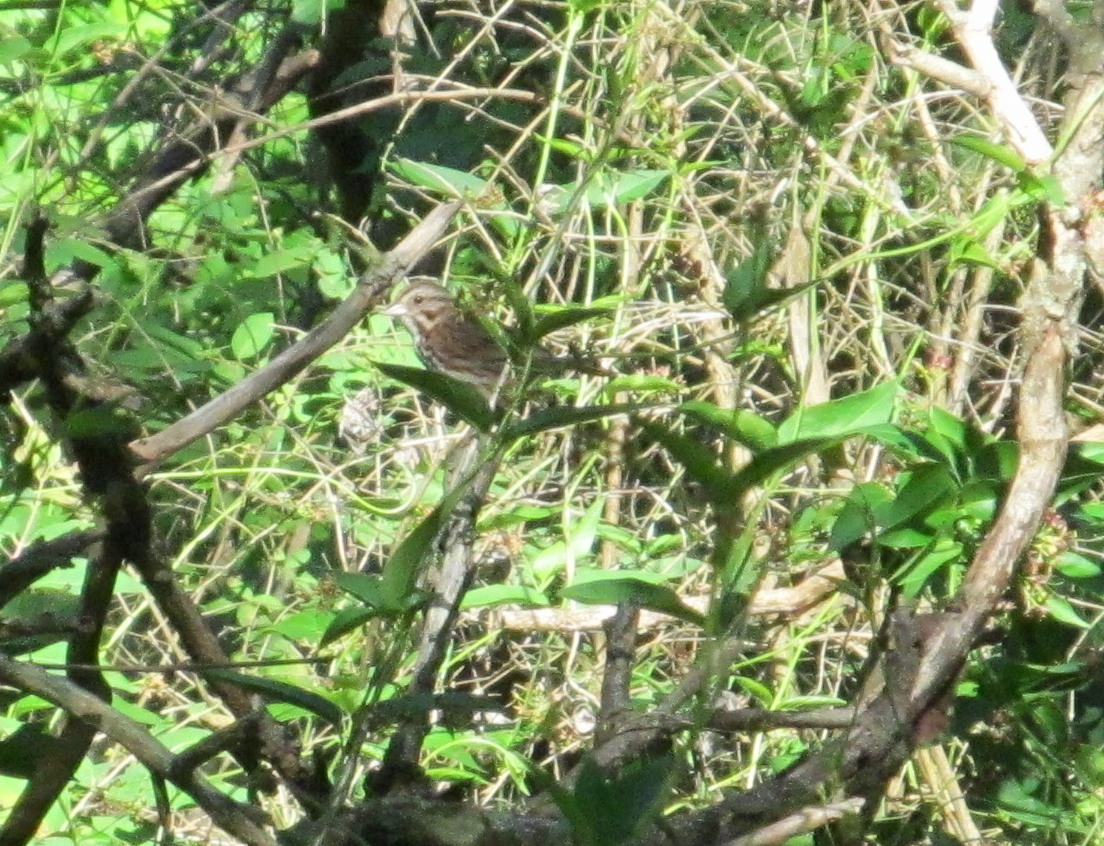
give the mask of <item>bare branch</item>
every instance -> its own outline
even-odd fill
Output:
[[[344,336],[361,321],[366,313],[377,304],[390,287],[402,279],[443,233],[460,207],[459,201],[437,207],[370,272],[360,281],[348,298],[339,305],[328,318],[266,365],[202,407],[156,435],[133,442],[130,449],[143,463],[138,472],[144,476],[168,457],[200,437],[213,431],[234,417],[251,404],[288,381]]]
[[[199,772],[193,771],[181,772],[172,752],[152,737],[144,726],[124,716],[102,700],[69,681],[48,674],[35,666],[17,662],[0,653],[0,680],[35,694],[59,707],[80,723],[99,730],[121,745],[151,771],[188,793],[211,817],[220,827],[251,846],[275,846],[275,842],[261,827],[261,815],[258,809],[236,802],[213,788]]]
[[[976,0],[968,13],[961,12],[954,0],[937,0],[937,5],[951,23],[957,40],[969,58],[974,70],[989,84],[989,89],[984,95],[992,113],[1019,154],[1030,164],[1041,164],[1049,160],[1053,154],[1053,148],[1028,105],[1018,91],[996,49],[992,36],[992,27],[998,4],[995,0]]]
[[[806,808],[757,831],[730,841],[726,846],[772,846],[786,842],[796,836],[807,833],[845,816],[856,814],[863,808],[865,801],[857,796],[842,801],[824,805]]]

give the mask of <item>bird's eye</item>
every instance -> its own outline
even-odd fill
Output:
[[[419,294],[414,297],[413,300],[416,305],[422,304],[424,300],[424,295]]]

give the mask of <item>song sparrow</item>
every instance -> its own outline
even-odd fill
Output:
[[[413,338],[418,355],[427,368],[437,371],[474,386],[487,398],[491,398],[509,377],[503,375],[510,363],[510,358],[489,332],[474,318],[460,311],[453,296],[444,288],[434,283],[422,281],[409,286],[383,313],[400,319]],[[538,348],[533,351],[532,366],[544,373],[576,368],[573,364],[561,361],[543,349]]]

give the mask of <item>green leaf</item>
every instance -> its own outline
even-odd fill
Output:
[[[546,408],[503,428],[502,437],[507,441],[549,430],[571,426],[575,426],[598,419],[637,412],[645,406],[641,404],[612,404],[608,405],[573,407],[556,407]]]
[[[316,25],[328,14],[343,8],[346,4],[345,0],[293,0],[292,9],[292,20],[299,24]]]
[[[372,363],[384,374],[419,390],[444,405],[481,432],[488,432],[495,424],[496,416],[480,392],[470,385],[445,374],[422,369],[373,361]]]
[[[892,501],[875,509],[880,529],[890,529],[898,527],[920,514],[928,512],[959,487],[945,465],[927,464],[918,466],[907,473],[907,477]]]
[[[418,596],[415,589],[418,577],[428,564],[433,552],[433,544],[446,520],[450,517],[457,504],[467,492],[470,483],[457,486],[444,497],[427,517],[422,520],[409,535],[402,540],[384,567],[380,583],[380,593],[383,609],[397,611],[405,611]]]
[[[319,610],[316,606],[304,610],[282,617],[277,621],[263,628],[264,631],[281,635],[286,638],[301,643],[315,644],[319,641],[332,622],[331,612]]]
[[[267,700],[282,702],[296,706],[315,714],[338,728],[342,723],[344,715],[340,708],[330,701],[315,693],[281,681],[253,676],[222,668],[197,669],[200,676],[216,679],[248,689],[257,693]]]
[[[584,194],[585,201],[593,210],[600,210],[641,199],[649,195],[672,173],[668,170],[649,170],[645,169],[615,175],[611,180],[610,174],[599,174],[587,187]],[[575,183],[564,185],[547,185],[542,187],[540,205],[550,217],[555,217],[566,211],[578,189]],[[549,142],[550,146],[567,149],[559,140]],[[577,153],[580,148],[572,147]]]
[[[1014,149],[1008,146],[1000,145],[978,135],[960,135],[951,139],[951,143],[963,148],[976,152],[1000,164],[1004,165],[1017,173],[1027,170],[1027,164]]]
[[[1054,561],[1054,566],[1057,571],[1068,578],[1076,579],[1093,578],[1101,574],[1102,569],[1099,563],[1091,560],[1080,554],[1068,550],[1059,554]]]
[[[48,732],[48,725],[37,723],[25,723],[0,742],[0,774],[11,778],[30,779],[40,767],[43,760],[64,754],[69,742]]]
[[[256,312],[246,317],[234,332],[231,341],[231,350],[236,358],[240,361],[246,361],[256,356],[269,344],[275,333],[274,321],[276,316],[271,312]]]
[[[574,840],[584,846],[619,846],[634,841],[644,826],[658,817],[665,799],[670,792],[675,761],[669,756],[642,758],[619,765],[616,769],[605,770],[587,756],[581,764],[575,785],[570,792],[555,784],[549,786],[554,801],[571,827]]]
[[[552,544],[539,552],[528,564],[528,569],[535,578],[542,581],[561,571],[569,564],[576,564],[581,559],[591,554],[596,538],[604,503],[601,498],[595,498],[580,519],[574,521],[564,528],[564,539]]]
[[[950,562],[963,559],[963,548],[960,543],[947,539],[943,539],[935,544],[931,549],[918,555],[915,560],[901,568],[892,576],[892,580],[900,585],[906,597],[912,599],[920,593],[930,576]]]
[[[127,413],[119,407],[111,405],[97,405],[89,407],[78,408],[70,412],[65,421],[65,427],[68,435],[75,438],[86,438],[113,437],[127,438],[134,433],[135,425]]]
[[[731,474],[722,464],[715,450],[697,438],[670,429],[656,422],[644,421],[641,425],[642,429],[651,438],[665,448],[676,462],[683,467],[689,477],[703,486],[710,499],[716,501],[726,501],[730,495]]]
[[[588,149],[577,142],[562,138],[554,137],[549,137],[536,133],[535,137],[542,143],[570,158],[577,159],[585,162],[589,162],[593,161],[593,157]]]
[[[160,324],[151,323],[143,327],[144,332],[157,341],[161,345],[169,349],[183,359],[202,359],[207,348],[195,339],[173,331]]]
[[[679,393],[685,390],[685,386],[674,380],[666,377],[642,374],[626,374],[617,376],[605,384],[602,389],[604,394],[612,396],[620,392],[642,392]]]
[[[385,605],[381,583],[381,576],[374,574],[343,572],[334,573],[334,581],[339,587],[352,595],[369,607],[383,609]]]
[[[760,307],[770,292],[767,283],[768,274],[774,254],[774,245],[769,239],[760,237],[751,256],[746,259],[726,274],[726,285],[722,295],[722,303],[738,322],[748,320],[760,311]]]
[[[484,195],[490,185],[487,181],[467,172],[439,165],[416,161],[404,158],[400,158],[391,163],[391,169],[401,177],[428,190],[440,192],[452,197],[464,197],[474,200]]]
[[[965,448],[968,430],[967,425],[960,419],[939,406],[932,406],[928,411],[929,431],[934,431],[952,443],[959,449]]]
[[[1018,176],[1019,188],[1035,200],[1049,203],[1055,206],[1062,206],[1066,204],[1065,195],[1060,182],[1053,174],[1036,175],[1028,171],[1024,171]]]
[[[775,473],[792,469],[800,461],[838,445],[840,438],[813,438],[775,447],[754,456],[751,462],[731,478],[729,495],[734,499],[747,490],[764,482]]]
[[[842,398],[799,410],[779,426],[778,437],[781,443],[812,438],[838,438],[860,433],[866,427],[889,423],[894,413],[896,399],[902,387],[897,379],[864,391]]]
[[[489,258],[481,256],[479,263],[497,279],[504,294],[510,309],[514,313],[517,335],[521,338],[535,342],[536,338],[533,332],[534,322],[534,307],[532,302],[516,279],[499,265],[492,263]],[[492,331],[497,329],[496,338],[505,335],[497,324],[492,324],[486,328]]]
[[[1091,629],[1092,625],[1083,619],[1066,599],[1054,594],[1050,594],[1043,605],[1053,618],[1067,625],[1082,629]]]
[[[551,313],[545,314],[535,321],[532,331],[532,340],[537,340],[552,332],[593,318],[606,316],[612,313],[612,309],[600,308],[588,308],[562,307]]]
[[[7,35],[0,39],[0,65],[7,65],[21,58],[34,49],[31,42],[19,35]]]
[[[756,679],[745,676],[737,676],[735,680],[738,686],[751,696],[760,707],[767,708],[771,707],[775,699],[775,695],[769,686]]]
[[[660,612],[692,624],[704,627],[706,618],[699,612],[683,603],[674,589],[665,584],[656,584],[654,579],[647,578],[653,574],[639,572],[584,570],[576,571],[576,581],[571,585],[562,589],[560,593],[562,598],[588,604],[616,604],[629,601],[634,602],[641,608]]]
[[[549,606],[549,600],[543,592],[530,587],[518,585],[494,584],[471,589],[465,595],[461,605],[462,609],[468,609],[482,607],[490,607],[503,604],[516,604],[526,606]]]
[[[778,440],[776,428],[763,418],[749,411],[743,409],[729,410],[720,408],[714,404],[702,401],[689,401],[679,406],[677,411],[718,428],[730,438],[746,446],[753,451],[767,449],[776,446]]]
[[[279,249],[264,254],[256,261],[252,269],[252,274],[255,278],[264,279],[297,268],[309,265],[313,256],[313,251],[300,246],[292,248]]]
[[[114,41],[125,43],[127,36],[127,29],[122,24],[102,21],[99,22],[70,26],[61,30],[55,37],[47,40],[44,49],[55,53],[59,57],[75,49],[95,41]]]
[[[8,308],[17,303],[27,302],[29,294],[29,288],[24,282],[10,282],[0,285],[0,308]]]
[[[653,170],[644,169],[619,174],[611,182],[606,174],[601,174],[588,189],[586,195],[588,203],[595,209],[632,202],[644,198],[667,179],[670,174],[669,170]]]
[[[373,619],[382,615],[380,609],[374,606],[345,608],[338,612],[325,631],[320,641],[320,647],[326,646],[348,633],[358,629]]]
[[[829,538],[829,549],[834,552],[839,552],[877,530],[877,521],[875,515],[878,509],[892,502],[892,494],[879,482],[865,482],[857,485],[851,490],[833,524]]]
[[[896,549],[919,549],[933,542],[933,535],[929,532],[925,532],[912,528],[903,528],[882,533],[877,539],[880,546]]]
[[[980,243],[971,237],[964,235],[951,243],[948,253],[948,270],[954,269],[958,265],[962,264],[983,266],[999,270],[1000,266],[990,255]]]
[[[102,268],[108,268],[115,264],[114,258],[107,252],[100,248],[81,239],[75,238],[61,238],[49,245],[46,252],[49,266],[67,265],[78,259]]]

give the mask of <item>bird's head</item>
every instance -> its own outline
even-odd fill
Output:
[[[412,332],[416,334],[432,325],[455,310],[455,301],[453,296],[443,287],[435,283],[423,281],[414,283],[403,291],[382,313],[399,319]]]

